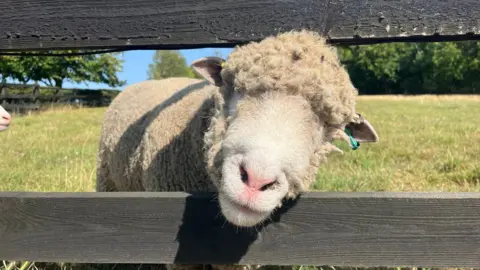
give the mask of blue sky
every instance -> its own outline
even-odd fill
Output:
[[[117,89],[122,89],[127,85],[142,81],[147,79],[147,73],[148,65],[152,62],[154,51],[152,50],[139,50],[137,51],[128,51],[124,52],[122,57],[124,61],[122,72],[118,73],[118,77],[122,80],[126,80],[127,84],[125,86],[116,88]],[[204,49],[200,49],[180,50],[181,54],[185,57],[188,66],[193,61],[198,58],[206,56],[213,56],[216,49],[221,53],[222,57],[226,57],[232,50],[232,48],[206,48]],[[82,84],[75,84],[65,81],[63,87],[68,88],[89,88],[94,89],[101,88],[105,89],[112,88],[107,85],[94,83]]]

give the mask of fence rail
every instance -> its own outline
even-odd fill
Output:
[[[55,104],[59,105],[64,104],[76,104],[88,106],[108,106],[113,99],[119,92],[118,90],[90,89],[61,88],[53,87],[40,87],[39,85],[13,84],[4,84],[0,86],[0,105],[8,110],[35,110],[39,109],[44,105],[48,105]]]
[[[451,0],[388,0],[376,1],[354,0],[301,0],[289,1],[267,0],[188,0],[166,1],[146,0],[133,2],[125,0],[111,0],[107,2],[92,0],[68,0],[59,5],[56,1],[42,0],[33,2],[26,0],[5,0],[0,2],[0,10],[8,10],[8,14],[0,16],[0,23],[2,30],[0,37],[0,51],[36,50],[76,48],[107,48],[114,47],[135,49],[142,48],[173,49],[210,47],[229,47],[249,41],[261,39],[268,35],[299,28],[309,28],[329,36],[332,42],[338,44],[367,44],[397,40],[410,41],[461,40],[480,38],[480,1],[474,0],[455,1]]]
[[[298,200],[289,202],[264,226],[253,229],[241,229],[231,226],[219,215],[218,204],[212,194],[120,192],[108,193],[23,193],[0,193],[0,233],[2,241],[0,259],[47,261],[115,263],[242,263],[286,265],[305,264],[309,265],[362,266],[480,267],[480,193],[332,193],[314,192],[306,194]]]

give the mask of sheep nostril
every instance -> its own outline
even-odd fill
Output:
[[[241,179],[243,183],[248,183],[248,174],[243,166],[240,166],[240,171]]]
[[[265,190],[273,188],[273,187],[279,183],[276,179],[275,181],[273,181],[267,184],[262,186],[260,189],[260,191],[265,191]]]

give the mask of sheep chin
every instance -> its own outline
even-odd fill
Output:
[[[227,150],[222,166],[222,178],[218,196],[222,212],[228,221],[235,225],[243,227],[249,227],[257,225],[269,217],[274,210],[280,205],[283,199],[287,195],[290,185],[278,162],[275,158],[276,154],[268,155],[264,155],[265,151],[269,153],[274,153],[266,150],[257,151],[253,150],[243,152],[242,154],[238,154],[230,149]],[[245,164],[249,167],[255,169],[263,175],[269,175],[269,178],[277,179],[268,189],[260,190],[250,187],[241,179],[240,168],[241,164]],[[238,146],[241,144],[234,144]]]
[[[260,211],[254,210],[248,207],[242,206],[234,202],[226,197],[223,193],[219,193],[219,202],[222,214],[223,214],[227,221],[236,226],[241,227],[253,227],[263,222],[269,218],[272,212],[273,211]]]

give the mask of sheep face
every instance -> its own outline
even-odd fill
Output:
[[[355,139],[360,142],[374,142],[378,140],[374,129],[368,122],[355,112],[355,102],[356,90],[352,85],[346,72],[339,64],[334,51],[323,44],[323,40],[310,32],[290,33],[239,48],[230,55],[227,61],[216,57],[203,58],[193,62],[192,67],[195,72],[217,87],[213,94],[215,108],[204,139],[207,170],[212,181],[217,188],[220,207],[223,214],[230,223],[242,227],[251,227],[266,221],[285,199],[294,198],[309,187],[314,180],[319,166],[325,159],[328,152],[336,149],[330,142],[337,137],[350,141],[350,136],[338,136],[338,131],[342,132],[346,126]]]
[[[281,203],[283,199],[301,191],[310,179],[305,178],[310,165],[310,161],[322,138],[320,126],[307,101],[303,97],[273,92],[267,92],[256,97],[233,97],[228,107],[227,127],[221,148],[221,176],[217,185],[219,192],[218,198],[224,216],[231,222],[239,226],[253,226],[267,219],[270,215]]]
[[[8,129],[11,121],[11,116],[1,105],[0,108],[0,131],[4,131]]]
[[[209,131],[205,135],[207,169],[218,190],[218,195],[221,211],[228,221],[240,227],[251,227],[266,221],[276,209],[281,206],[284,199],[293,198],[306,189],[314,181],[317,170],[326,153],[331,150],[330,138],[325,137],[329,134],[321,120],[312,108],[311,104],[304,96],[273,90],[247,94],[229,90],[222,81],[220,74],[222,59],[213,57],[196,60],[192,65],[196,72],[220,88],[214,95],[216,107]],[[359,124],[347,123],[358,141],[376,141],[376,134],[372,126],[365,120]]]

